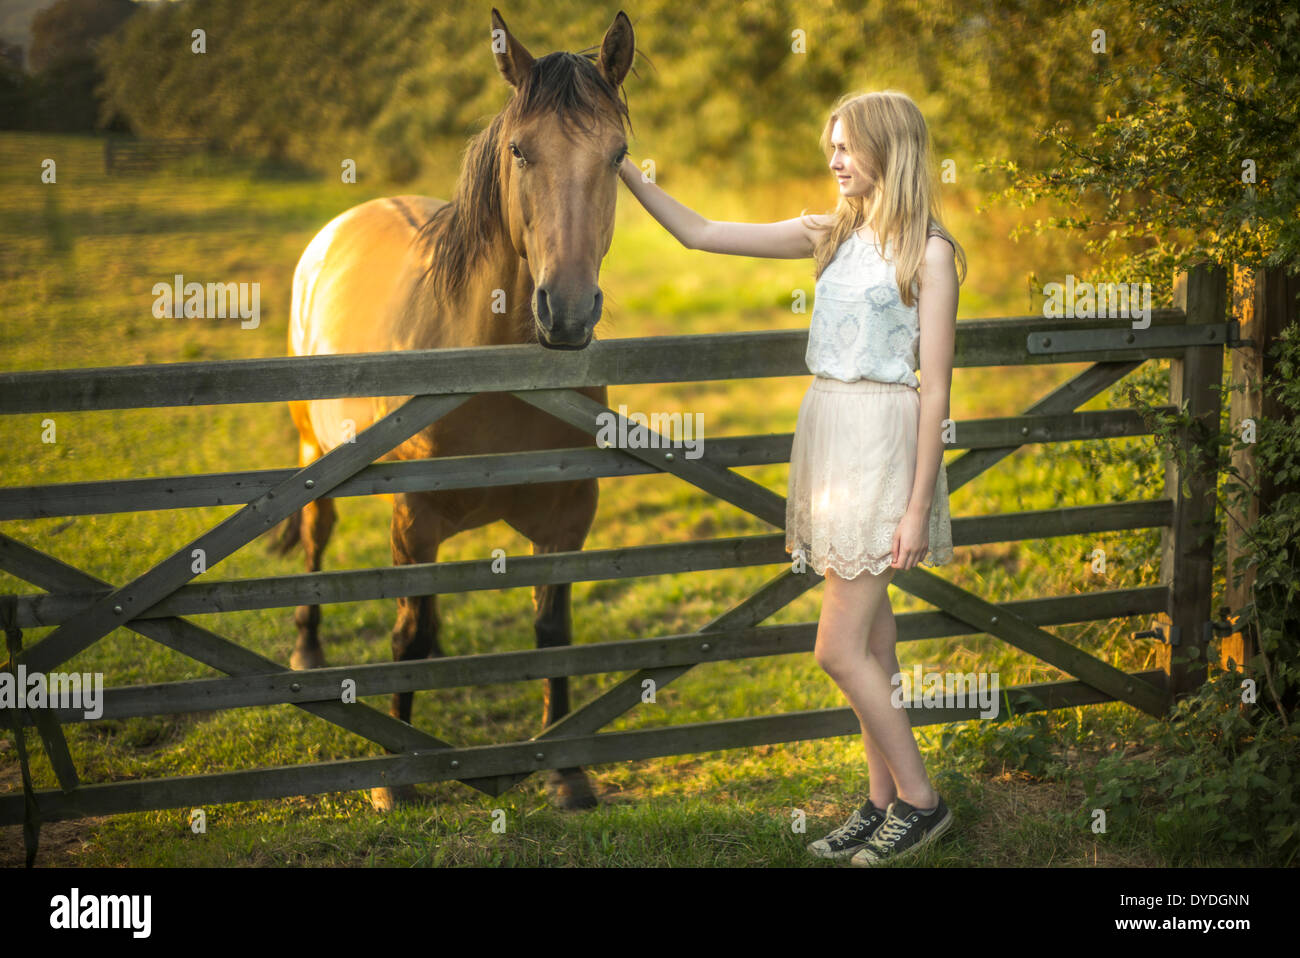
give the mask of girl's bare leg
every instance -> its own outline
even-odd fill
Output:
[[[838,685],[861,722],[870,777],[871,801],[881,809],[889,804],[878,799],[897,796],[917,808],[932,808],[939,799],[929,781],[906,711],[894,707],[890,700],[893,689],[890,680],[899,670],[896,654],[896,628],[888,603],[887,588],[893,573],[892,567],[875,576],[865,570],[853,579],[844,579],[828,569],[814,655],[818,663]],[[888,625],[880,619],[887,612]]]
[[[896,650],[897,628],[886,590],[886,599],[877,604],[875,615],[870,624],[867,645],[868,652],[891,678],[900,671]],[[870,802],[876,807],[883,810],[898,796],[898,789],[883,753],[875,744],[865,723],[862,724],[862,738],[869,771]],[[884,573],[892,579],[893,569]]]

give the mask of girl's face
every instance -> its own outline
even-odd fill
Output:
[[[841,123],[837,118],[832,129],[832,140],[833,154],[829,165],[831,170],[837,179],[841,195],[846,196],[865,196],[871,191],[873,183],[868,171],[856,168],[845,142]]]

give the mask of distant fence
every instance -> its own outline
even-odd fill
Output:
[[[646,678],[660,689],[700,663],[812,651],[817,623],[760,624],[822,580],[814,571],[794,572],[784,546],[784,497],[732,471],[732,467],[790,461],[791,433],[710,438],[699,460],[665,454],[662,448],[584,448],[383,463],[374,460],[480,391],[508,392],[596,436],[613,411],[574,391],[576,387],[805,375],[805,330],[596,341],[582,352],[556,353],[530,345],[0,374],[0,413],[11,414],[298,400],[363,395],[410,395],[411,400],[306,468],[0,488],[0,520],[242,504],[243,508],[127,584],[107,583],[10,537],[0,534],[0,567],[46,592],[0,597],[0,620],[16,650],[24,627],[57,627],[9,663],[49,673],[120,625],[227,674],[228,678],[116,687],[105,690],[102,719],[292,704],[399,754],[352,760],[119,782],[81,782],[60,725],[86,720],[74,710],[20,710],[17,727],[36,724],[61,788],[0,796],[0,824],[47,820],[456,779],[493,796],[539,770],[857,734],[860,724],[850,708],[834,708],[620,732],[598,730],[640,703]],[[896,572],[892,583],[936,608],[897,616],[900,641],[978,634],[995,636],[1074,677],[1001,689],[1001,709],[1018,713],[1121,700],[1155,716],[1205,679],[1210,613],[1216,475],[1171,469],[1164,494],[1154,499],[954,518],[955,546],[1150,528],[1162,529],[1164,545],[1159,585],[992,602],[921,567]],[[777,533],[511,558],[503,575],[489,560],[192,583],[191,550],[201,548],[212,566],[318,497],[477,487],[667,472],[766,521]],[[695,632],[409,662],[352,665],[295,672],[185,619],[195,614],[645,576],[758,565],[779,567],[771,580]],[[946,466],[952,492],[1026,445],[1149,435],[1137,409],[1079,411],[1079,407],[1151,358],[1171,358],[1171,410],[1186,402],[1191,416],[1217,425],[1224,349],[1236,336],[1225,316],[1225,271],[1197,268],[1176,280],[1176,308],[1152,311],[1149,328],[1134,329],[1130,320],[1017,318],[964,321],[958,325],[955,367],[1090,363],[1085,370],[1011,416],[958,422],[954,447],[967,450]],[[526,741],[462,748],[368,706],[340,702],[340,682],[352,679],[357,696],[629,670],[632,675]],[[1133,616],[1163,620],[1150,634],[1162,640],[1160,668],[1126,674],[1046,631],[1046,626]],[[973,707],[908,709],[913,726],[979,718]]]
[[[206,151],[209,144],[205,138],[128,139],[109,137],[104,143],[104,165],[106,174],[113,175],[148,172],[156,170],[165,163],[190,154]]]

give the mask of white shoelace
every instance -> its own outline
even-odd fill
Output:
[[[860,810],[855,809],[850,818],[846,823],[833,830],[826,838],[828,842],[834,839],[841,839],[854,836],[863,828],[866,826],[866,820],[862,818]]]
[[[908,827],[905,820],[895,815],[890,814],[875,835],[873,841],[893,842],[906,834]]]

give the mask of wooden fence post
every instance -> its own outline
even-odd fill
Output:
[[[1161,584],[1169,585],[1168,615],[1169,641],[1160,648],[1159,664],[1166,674],[1170,703],[1195,689],[1206,680],[1206,661],[1213,594],[1213,561],[1216,513],[1217,457],[1206,458],[1193,448],[1190,432],[1184,428],[1177,440],[1188,455],[1185,473],[1171,460],[1166,469],[1166,494],[1174,500],[1174,523],[1162,532]],[[1176,408],[1187,402],[1187,414],[1214,434],[1219,428],[1224,345],[1221,339],[1205,346],[1187,347],[1182,357],[1170,359],[1170,401]],[[1225,322],[1227,299],[1227,273],[1225,268],[1198,265],[1175,274],[1174,305],[1186,312],[1188,326]],[[1174,662],[1174,656],[1186,657],[1186,661]]]
[[[1233,316],[1239,324],[1239,336],[1252,342],[1232,350],[1231,383],[1245,385],[1245,390],[1230,395],[1230,421],[1235,435],[1240,435],[1241,422],[1249,418],[1257,424],[1266,419],[1277,420],[1285,415],[1276,399],[1263,394],[1262,380],[1275,375],[1275,361],[1267,355],[1283,328],[1300,318],[1296,300],[1300,293],[1300,275],[1288,275],[1284,267],[1253,271],[1242,267],[1234,270]],[[1232,464],[1244,478],[1258,482],[1258,496],[1247,499],[1241,512],[1228,503],[1230,518],[1227,526],[1225,603],[1232,614],[1250,602],[1254,576],[1253,567],[1246,567],[1240,584],[1233,585],[1233,573],[1235,558],[1248,553],[1242,528],[1251,528],[1262,513],[1268,512],[1280,494],[1293,484],[1279,485],[1273,475],[1257,473],[1254,447],[1249,446],[1233,454]],[[1228,669],[1230,660],[1243,669],[1257,651],[1257,637],[1249,621],[1232,622],[1239,630],[1222,637],[1218,657],[1221,668]]]

